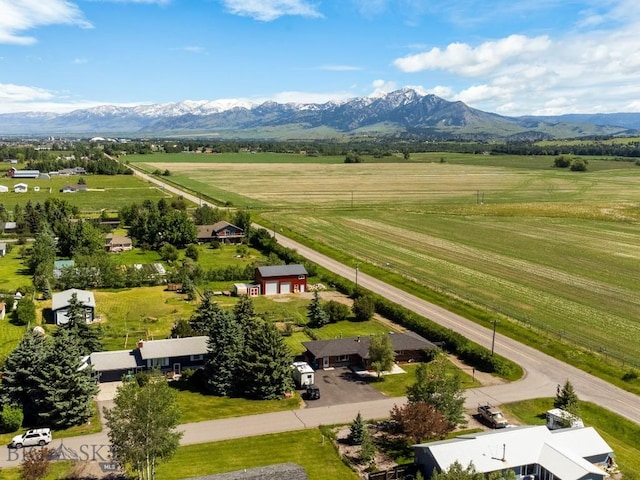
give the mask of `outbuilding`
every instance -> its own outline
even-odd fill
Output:
[[[27,192],[28,188],[28,185],[24,183],[18,183],[14,185],[13,189],[15,193],[23,193]]]
[[[264,295],[271,295],[297,293],[301,293],[307,291],[307,281],[308,273],[303,265],[297,264],[290,265],[264,266],[255,268],[255,283],[259,285]]]
[[[309,364],[305,362],[294,362],[292,365],[293,377],[298,388],[303,388],[309,385],[313,385],[315,382],[315,372]]]
[[[52,295],[52,311],[54,322],[58,325],[68,324],[69,320],[67,315],[71,299],[75,293],[77,300],[83,304],[85,311],[85,319],[87,323],[93,322],[95,314],[95,309],[96,305],[93,293],[88,291],[77,289],[69,289]]]

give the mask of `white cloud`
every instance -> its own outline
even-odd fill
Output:
[[[91,24],[86,20],[77,5],[65,0],[0,0],[0,43],[24,45],[29,45],[37,42],[34,37],[22,33],[43,26],[61,24],[79,26],[83,28],[92,28]]]
[[[221,0],[227,9],[233,14],[243,16],[248,16],[257,20],[267,22],[275,20],[280,17],[285,15],[315,18],[322,18],[322,14],[318,11],[316,6],[307,0]]]
[[[393,91],[397,90],[397,86],[396,82],[392,81],[387,81],[380,79],[372,81],[372,85],[374,89],[369,96],[373,97],[380,96]]]
[[[80,64],[84,64],[88,63],[88,60],[83,58],[75,58],[72,63],[78,65]]]
[[[4,103],[25,102],[37,100],[48,100],[54,97],[53,93],[44,89],[35,87],[23,86],[12,84],[0,84],[0,103]]]

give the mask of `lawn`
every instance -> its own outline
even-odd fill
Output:
[[[294,462],[304,467],[310,480],[357,480],[358,476],[341,461],[331,441],[324,438],[319,429],[308,429],[304,430],[204,444],[180,447],[176,455],[168,462],[157,466],[157,477],[166,480],[180,479],[287,462]]]
[[[0,258],[0,292],[14,293],[20,287],[27,285],[31,285],[31,277],[29,274],[23,258],[21,258],[20,251],[22,247],[28,247],[25,245],[19,245],[16,243],[11,243],[11,251],[4,256]]]
[[[640,464],[638,460],[640,456],[640,426],[594,404],[589,402],[580,402],[580,415],[585,425],[594,427],[612,448],[616,456],[616,461],[623,473],[626,480],[640,480]],[[553,398],[540,398],[525,401],[502,405],[503,410],[506,415],[516,417],[525,424],[534,425],[545,425],[545,412],[553,407]]]

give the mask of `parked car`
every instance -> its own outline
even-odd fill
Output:
[[[305,398],[308,400],[313,400],[320,399],[320,391],[318,387],[314,385],[310,385],[306,387]]]
[[[491,427],[496,428],[504,428],[508,426],[508,422],[499,409],[488,403],[479,405],[477,410],[479,414]]]
[[[11,448],[20,448],[30,446],[44,446],[52,441],[52,436],[49,428],[41,428],[39,429],[35,429],[29,430],[23,434],[14,436],[9,446]]]

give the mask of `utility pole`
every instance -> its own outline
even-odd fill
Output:
[[[358,290],[358,278],[359,262],[356,262],[355,265],[355,283],[356,293]]]

